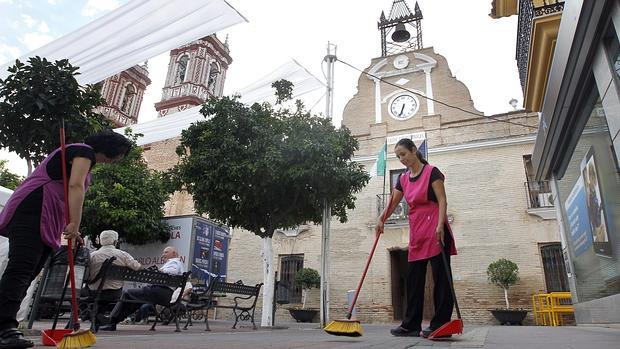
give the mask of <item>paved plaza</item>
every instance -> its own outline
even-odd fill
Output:
[[[195,324],[186,331],[179,333],[174,332],[174,326],[159,326],[155,332],[149,331],[147,325],[119,325],[116,332],[98,332],[96,348],[133,349],[177,348],[182,349],[207,348],[243,349],[252,348],[306,348],[310,349],[335,348],[343,349],[354,348],[418,348],[445,347],[468,348],[546,348],[580,348],[595,349],[618,348],[620,341],[620,329],[596,327],[476,326],[466,326],[464,334],[448,340],[435,342],[421,338],[390,336],[389,329],[397,325],[382,324],[364,325],[364,336],[356,338],[333,336],[322,331],[317,324],[304,324],[292,323],[280,324],[274,328],[260,328],[254,331],[250,326],[244,325],[236,329],[232,329],[232,323],[227,321],[210,321],[212,331],[205,332],[203,323]],[[38,322],[28,336],[40,346],[41,342],[36,330],[51,328],[51,323]]]

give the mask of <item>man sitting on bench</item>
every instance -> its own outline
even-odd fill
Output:
[[[114,257],[113,265],[124,266],[134,270],[141,270],[143,266],[128,253],[117,248],[118,241],[119,237],[117,232],[113,230],[103,230],[99,236],[99,242],[101,246],[98,250],[90,254],[89,267],[89,276],[87,280],[94,278],[98,274],[103,263],[109,258]],[[109,279],[104,282],[101,290],[100,300],[111,303],[115,302],[121,297],[122,293],[123,282],[118,280],[113,280]],[[100,281],[95,281],[81,290],[81,297],[93,297],[93,294],[98,288]]]
[[[124,290],[120,299],[115,306],[110,315],[109,324],[100,328],[100,330],[107,331],[115,331],[117,324],[125,319],[129,315],[136,311],[140,307],[141,303],[131,303],[123,302],[123,300],[142,300],[146,303],[161,304],[168,304],[174,291],[170,287],[157,285],[147,285],[141,288]],[[178,252],[176,248],[169,246],[164,249],[162,255],[162,259],[166,262],[158,271],[173,275],[180,275],[184,272],[184,268],[183,264],[178,257]]]

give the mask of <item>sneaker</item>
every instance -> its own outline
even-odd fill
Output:
[[[398,328],[392,329],[391,328],[390,333],[394,336],[400,336],[419,337],[420,335],[420,331],[418,330],[409,330],[399,326]]]

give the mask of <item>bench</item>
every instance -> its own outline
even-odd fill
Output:
[[[222,281],[218,278],[213,280],[209,287],[203,290],[194,290],[190,296],[190,300],[185,305],[187,312],[187,321],[184,327],[185,331],[190,324],[193,312],[217,308],[221,308],[232,309],[235,316],[235,322],[232,328],[235,329],[238,322],[251,320],[255,331],[257,328],[254,320],[255,308],[260,290],[263,284],[261,283],[254,286],[246,285],[240,280],[234,283],[228,283]],[[235,295],[232,302],[235,304],[223,304],[215,299],[224,295]],[[206,331],[210,331],[207,314],[204,315]]]
[[[98,287],[93,290],[89,288],[90,294],[86,296],[80,296],[79,301],[79,313],[80,317],[83,321],[87,319],[91,321],[91,328],[93,331],[99,327],[96,324],[97,315],[100,311],[100,307],[107,307],[109,308],[115,304],[117,300],[104,300],[102,296],[104,283],[107,277],[107,273],[110,267],[116,259],[116,257],[110,257],[102,263],[98,273],[94,278],[85,281],[86,285],[91,285],[96,282],[100,281]]]
[[[101,285],[107,280],[117,280],[135,282],[152,285],[166,286],[173,289],[181,288],[181,295],[191,272],[186,272],[180,275],[172,275],[153,270],[145,269],[135,271],[129,268],[110,264],[101,278]],[[155,320],[150,330],[154,332],[158,319],[164,321],[157,310],[156,305],[164,306],[163,311],[167,310],[173,318],[165,320],[175,320],[176,328],[175,332],[180,332],[179,320],[181,305],[181,296],[174,301],[175,302],[164,304],[155,304],[150,301],[135,299],[128,299],[122,300],[122,302],[140,304],[151,304],[155,312]],[[98,326],[94,325],[97,321],[96,316],[91,316],[92,328],[97,330]],[[94,302],[95,309],[97,309],[97,302]],[[96,311],[91,314],[96,314]]]

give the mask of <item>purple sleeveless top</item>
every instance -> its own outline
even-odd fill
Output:
[[[47,173],[46,168],[47,163],[61,150],[57,149],[49,155],[37,167],[12,194],[3,210],[0,213],[0,235],[6,235],[8,232],[8,226],[16,211],[21,202],[31,193],[35,190],[41,187],[43,188],[43,200],[41,209],[40,228],[41,239],[44,244],[54,249],[59,248],[61,241],[61,236],[63,229],[66,225],[64,221],[64,189],[62,179],[58,180],[51,179]],[[91,177],[90,172],[86,178],[84,185],[86,190],[90,184]],[[85,144],[77,143],[79,144],[68,144],[67,147],[76,146],[80,146],[91,147]]]

